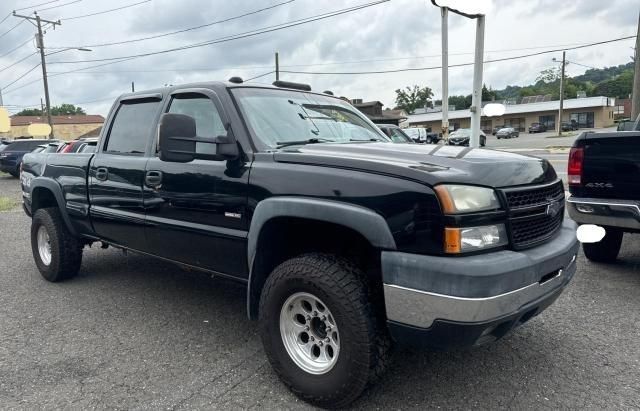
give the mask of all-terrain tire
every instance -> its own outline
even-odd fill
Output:
[[[48,281],[53,282],[59,282],[74,277],[78,272],[81,265],[83,249],[82,245],[69,231],[63,220],[62,216],[58,208],[43,208],[36,211],[33,217],[31,228],[31,243],[33,256],[38,269],[43,277]],[[38,239],[38,232],[43,227],[48,236],[50,248],[50,261],[44,261],[39,250]]]
[[[317,406],[331,408],[344,407],[359,397],[368,385],[376,382],[384,372],[389,355],[391,343],[384,321],[380,314],[381,305],[373,305],[371,299],[376,293],[371,290],[362,270],[348,260],[331,254],[310,253],[290,259],[276,267],[266,282],[260,300],[259,325],[263,344],[268,358],[276,373],[295,395]],[[298,293],[307,293],[320,299],[334,317],[336,326],[340,333],[340,350],[334,366],[328,371],[318,375],[306,371],[296,364],[287,351],[281,332],[281,313],[287,300]]]
[[[588,259],[595,262],[612,262],[616,260],[620,250],[623,237],[623,231],[618,228],[609,227],[605,227],[606,231],[606,234],[600,242],[594,243],[583,243],[583,252]]]

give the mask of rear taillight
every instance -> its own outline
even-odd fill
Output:
[[[569,185],[582,185],[582,179],[584,156],[584,148],[580,147],[575,147],[570,149],[568,164],[568,181]]]

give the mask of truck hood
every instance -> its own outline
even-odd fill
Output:
[[[553,168],[546,159],[493,150],[437,145],[422,145],[379,143],[371,143],[313,144],[302,146],[290,146],[274,152],[274,161],[281,162],[343,168],[393,176],[417,181],[431,186],[440,183],[456,183],[480,185],[496,188],[541,183],[555,181],[557,176]]]

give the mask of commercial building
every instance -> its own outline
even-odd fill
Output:
[[[506,104],[506,109],[504,115],[497,117],[490,117],[482,116],[481,127],[485,133],[490,133],[494,127],[499,126],[513,127],[521,131],[526,131],[532,123],[544,123],[550,131],[555,128],[559,109],[559,100],[513,104]],[[563,116],[562,121],[569,122],[576,122],[580,128],[597,128],[606,127],[614,124],[615,99],[602,96],[568,99],[564,100]],[[403,126],[422,127],[438,130],[441,128],[442,112],[429,112],[409,115]],[[449,111],[449,121],[450,129],[470,128],[470,111],[466,110]],[[492,102],[483,102],[484,105]]]
[[[61,116],[52,116],[53,129],[53,133],[56,139],[67,140],[71,140],[90,133],[102,127],[105,120],[103,116],[99,115],[65,115]],[[7,133],[3,133],[2,137],[12,138],[25,137],[29,136],[28,129],[30,124],[47,123],[47,116],[11,116],[11,130]]]

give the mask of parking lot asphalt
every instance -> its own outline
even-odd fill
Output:
[[[26,409],[85,408],[184,409],[223,408],[307,409],[311,408],[291,395],[272,372],[262,349],[255,323],[246,319],[243,286],[194,272],[186,272],[172,264],[139,255],[94,247],[86,251],[79,277],[61,284],[45,283],[32,261],[29,239],[29,220],[19,208],[0,214],[0,407]],[[568,289],[552,307],[500,341],[473,349],[451,352],[436,352],[397,348],[390,368],[383,380],[353,405],[357,409],[451,408],[456,409],[480,408],[549,409],[564,408],[625,409],[640,408],[640,236],[626,236],[619,263],[608,265],[590,263],[580,254],[577,275]],[[19,195],[18,180],[0,176],[0,195]]]

